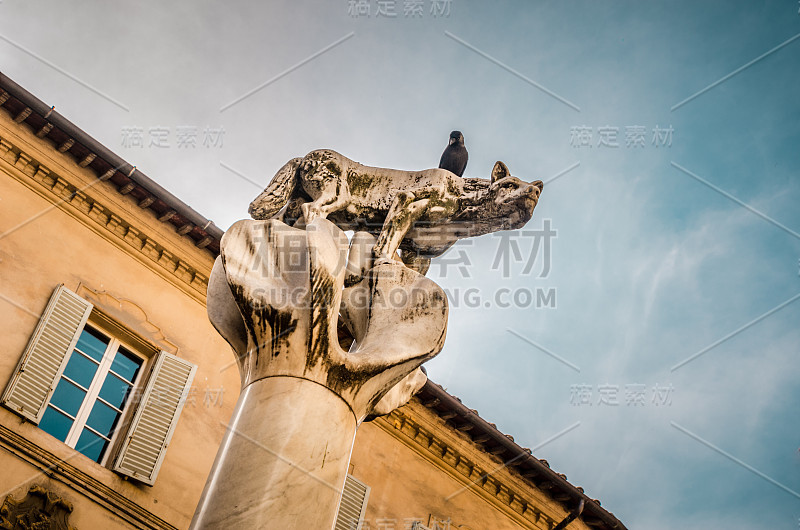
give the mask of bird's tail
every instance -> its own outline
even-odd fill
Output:
[[[278,171],[264,191],[249,204],[248,212],[253,219],[260,220],[265,220],[271,218],[280,211],[287,202],[296,184],[296,172],[301,163],[304,158],[294,158],[289,161]]]

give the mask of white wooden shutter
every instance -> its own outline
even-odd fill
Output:
[[[20,360],[16,371],[2,397],[2,403],[27,419],[37,424],[45,411],[45,406],[55,388],[58,378],[62,372],[68,355],[73,349],[93,307],[91,304],[60,284],[53,294],[25,351]]]
[[[356,530],[362,528],[363,517],[365,512],[370,491],[370,487],[348,474],[346,478],[335,524],[334,530]]]
[[[162,351],[157,359],[123,442],[112,469],[150,485],[154,483],[184,404],[197,367],[189,362],[169,353]]]

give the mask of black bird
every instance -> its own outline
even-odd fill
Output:
[[[460,177],[463,176],[468,160],[468,153],[464,143],[464,137],[460,131],[453,131],[450,135],[449,143],[442,155],[440,161],[439,168],[448,170]]]

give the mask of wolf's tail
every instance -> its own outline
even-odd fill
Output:
[[[288,201],[290,196],[296,185],[295,179],[297,170],[304,158],[294,158],[289,161],[278,171],[264,191],[249,204],[248,212],[253,219],[260,220],[265,220],[270,218],[279,212]]]

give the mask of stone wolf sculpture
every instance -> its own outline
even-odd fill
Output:
[[[257,220],[276,218],[291,225],[300,226],[320,217],[328,219],[344,230],[366,231],[378,237],[373,249],[376,262],[392,259],[398,249],[405,264],[424,274],[432,258],[442,254],[459,239],[497,231],[522,228],[532,216],[543,186],[541,181],[527,183],[511,175],[506,165],[499,161],[494,165],[490,180],[459,177],[445,169],[435,168],[418,171],[405,171],[364,166],[332,150],[314,150],[304,157],[291,159],[277,173],[267,187],[249,206],[250,216]]]

